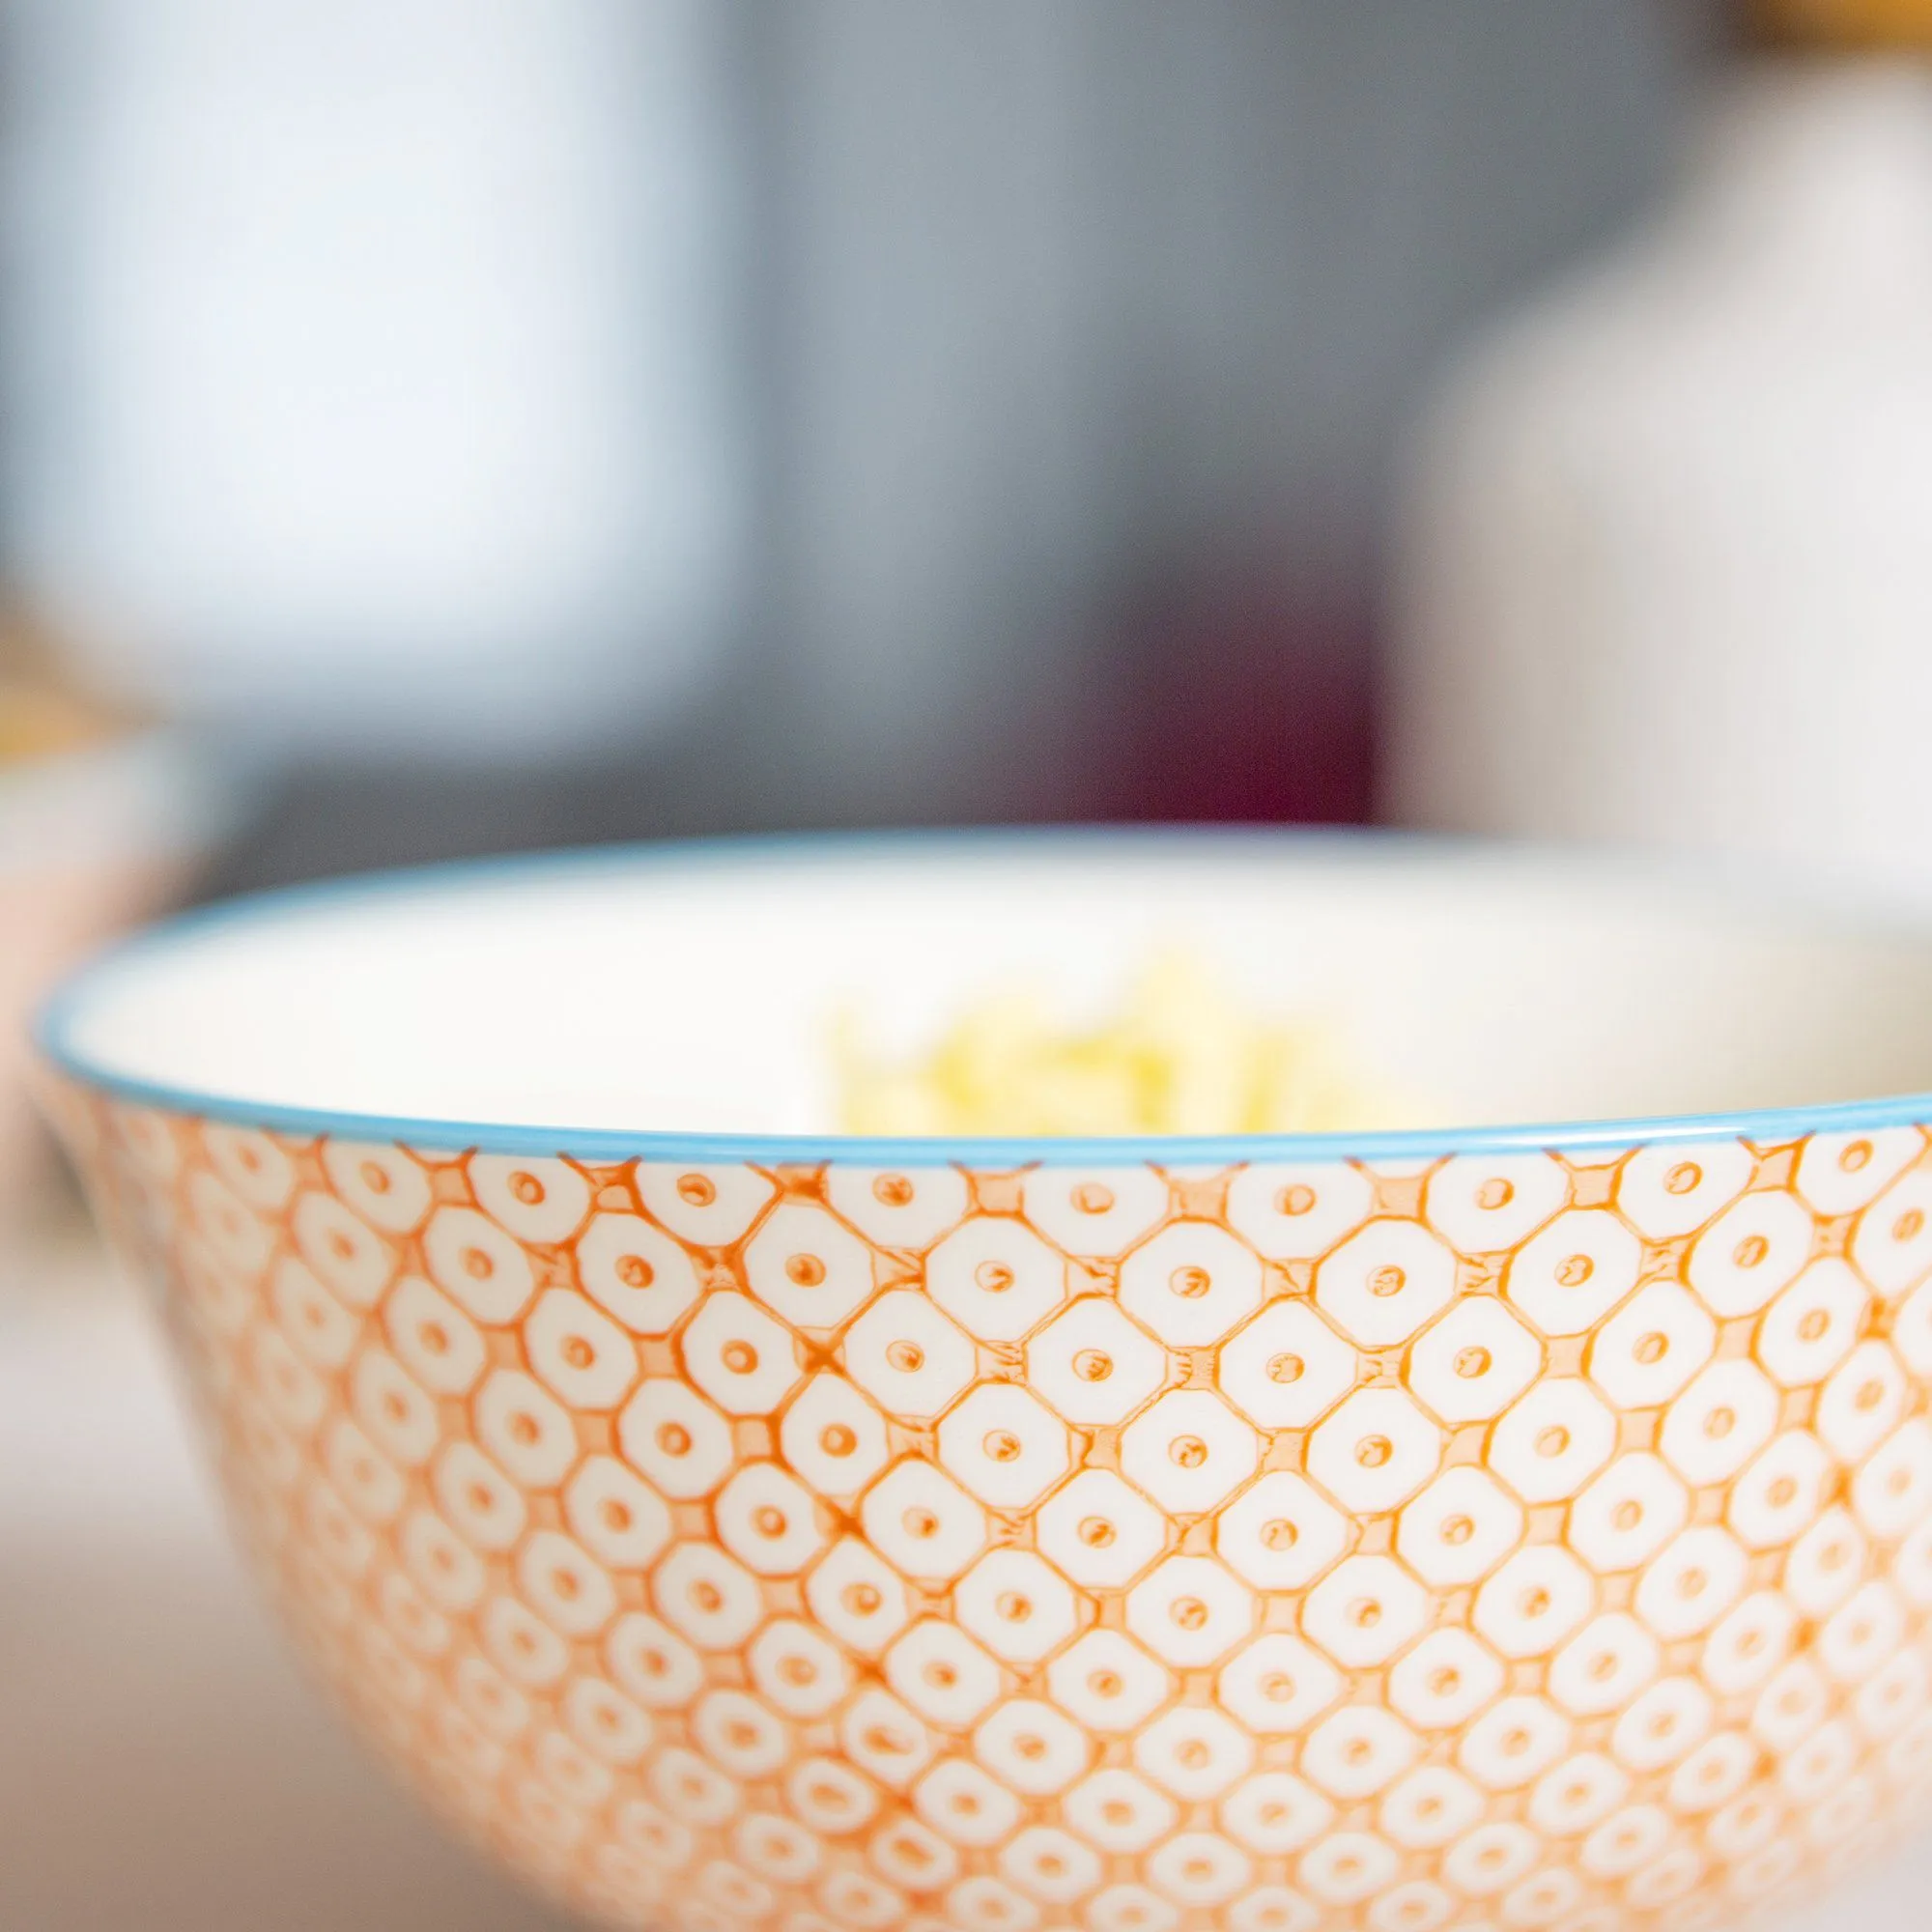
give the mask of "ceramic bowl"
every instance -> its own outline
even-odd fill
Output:
[[[362,1732],[442,1813],[539,1886],[611,1923],[706,1932],[1190,1932],[1706,1926],[1867,1859],[1932,1784],[1932,945],[1609,864],[1347,839],[1120,836],[696,848],[502,866],[271,896],[168,925],[82,974],[44,1020],[55,1112],[109,1225],[156,1286],[222,1485],[272,1602]],[[1019,966],[1103,1009],[1144,951],[1179,935],[1269,1008],[1330,1014],[1372,1070],[1480,1125],[1309,1139],[863,1142],[826,1133],[828,1014],[856,996],[886,1037],[913,1042]]]

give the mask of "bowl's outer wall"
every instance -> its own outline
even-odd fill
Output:
[[[148,1111],[68,1087],[54,1108],[107,1222],[159,1290],[231,1501],[274,1600],[361,1728],[453,1819],[535,1882],[614,1923],[692,1928],[1315,1932],[1423,1932],[1456,1922],[1600,1929],[1703,1925],[1865,1858],[1932,1784],[1932,1151],[1916,1126],[1798,1140],[1209,1172],[611,1166],[291,1138]]]

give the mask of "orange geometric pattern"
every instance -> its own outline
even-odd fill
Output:
[[[1481,1925],[1595,1932],[1707,1926],[1862,1859],[1932,1785],[1932,1155],[1920,1129],[1600,1151],[1219,1169],[614,1165],[288,1138],[69,1094],[70,1129],[109,1220],[155,1275],[209,1426],[219,1474],[278,1605],[358,1724],[443,1811],[536,1883],[615,1924],[711,1932],[1426,1932]]]

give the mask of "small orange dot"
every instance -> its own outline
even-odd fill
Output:
[[[784,1272],[790,1281],[799,1287],[814,1287],[822,1284],[826,1277],[825,1264],[815,1255],[800,1253],[789,1256],[784,1265]]]
[[[774,1506],[766,1505],[754,1510],[752,1520],[753,1528],[765,1538],[775,1540],[783,1536],[787,1527],[787,1520],[782,1511]]]
[[[1083,1544],[1091,1548],[1100,1548],[1110,1547],[1117,1539],[1117,1530],[1111,1522],[1104,1519],[1096,1517],[1090,1517],[1083,1520],[1078,1528],[1078,1535]]]
[[[1391,1264],[1379,1266],[1369,1274],[1366,1285],[1371,1294],[1379,1298],[1388,1298],[1399,1294],[1406,1285],[1406,1271],[1398,1265]]]
[[[631,1288],[640,1290],[650,1287],[655,1279],[655,1270],[649,1262],[637,1254],[625,1254],[616,1260],[615,1270],[621,1280]]]
[[[1480,1347],[1470,1347],[1460,1350],[1453,1364],[1456,1375],[1466,1379],[1474,1379],[1488,1374],[1492,1364],[1492,1357],[1487,1349]]]
[[[1018,1459],[1023,1452],[1023,1445],[1015,1435],[1007,1431],[993,1431],[982,1438],[982,1451],[991,1462],[1009,1463]]]
[[[890,1344],[886,1350],[886,1358],[890,1366],[900,1373],[913,1374],[923,1368],[925,1359],[923,1351],[918,1345],[908,1340],[900,1339]]]
[[[471,1277],[479,1280],[487,1278],[494,1272],[494,1263],[489,1255],[479,1247],[471,1246],[464,1250],[461,1257],[462,1265]]]
[[[1761,1264],[1769,1253],[1769,1241],[1761,1235],[1753,1234],[1741,1240],[1734,1249],[1732,1258],[1735,1265],[1742,1269],[1749,1269]]]
[[[1273,1519],[1264,1525],[1261,1534],[1261,1541],[1268,1549],[1283,1550],[1293,1548],[1298,1540],[1299,1533],[1295,1524],[1288,1519]]]
[[[1703,1180],[1703,1171],[1696,1162],[1685,1161],[1674,1165],[1663,1178],[1663,1187],[1669,1193],[1679,1196],[1692,1192]]]
[[[1815,1342],[1823,1338],[1830,1328],[1831,1323],[1828,1312],[1821,1308],[1815,1308],[1806,1312],[1798,1324],[1799,1339],[1808,1342]]]
[[[1662,1332],[1652,1331],[1639,1338],[1633,1350],[1634,1357],[1640,1364],[1647,1366],[1654,1365],[1662,1359],[1669,1348],[1668,1337]]]
[[[380,1196],[384,1194],[389,1190],[391,1183],[390,1175],[374,1161],[366,1161],[359,1168],[359,1177],[363,1185],[370,1193]]]
[[[719,1354],[724,1366],[734,1375],[749,1375],[757,1369],[759,1357],[754,1346],[741,1339],[734,1339],[725,1343]]]
[[[696,1173],[688,1173],[677,1179],[675,1190],[682,1201],[688,1205],[700,1208],[711,1205],[716,1200],[716,1187],[709,1178]]]
[[[1445,1519],[1441,1525],[1439,1534],[1442,1542],[1453,1547],[1464,1545],[1474,1536],[1476,1526],[1472,1519],[1463,1514]]]
[[[1280,1188],[1275,1197],[1275,1209],[1285,1216],[1294,1217],[1307,1213],[1315,1207],[1317,1199],[1314,1189],[1299,1183]]]
[[[1547,1459],[1552,1459],[1562,1456],[1570,1446],[1571,1438],[1569,1431],[1560,1424],[1549,1426],[1541,1432],[1534,1442],[1537,1454]]]
[[[1477,1205],[1485,1210],[1495,1211],[1510,1204],[1515,1194],[1514,1186],[1506,1178],[1495,1176],[1486,1179],[1476,1191],[1475,1200]]]
[[[928,1508],[914,1507],[906,1510],[901,1517],[902,1526],[910,1537],[920,1541],[927,1540],[938,1533],[941,1526],[940,1518]]]
[[[537,1206],[546,1198],[546,1191],[542,1182],[536,1176],[525,1171],[519,1171],[510,1176],[509,1190],[519,1202],[526,1206]]]
[[[1305,1372],[1305,1364],[1299,1356],[1293,1353],[1280,1353],[1271,1358],[1267,1365],[1267,1373],[1270,1379],[1279,1384],[1291,1384],[1300,1379]]]
[[[674,1422],[668,1422],[660,1426],[656,1434],[657,1446],[666,1454],[674,1457],[681,1457],[689,1453],[693,1446],[693,1438],[689,1430],[682,1425]]]
[[[1356,1446],[1355,1459],[1360,1466],[1367,1468],[1377,1468],[1386,1465],[1392,1458],[1393,1446],[1387,1437],[1379,1435],[1371,1435],[1361,1439]]]
[[[1626,1499],[1618,1505],[1612,1514],[1612,1525],[1620,1531],[1628,1533],[1637,1527],[1644,1516],[1643,1506],[1636,1499]]]
[[[848,1585],[841,1594],[841,1603],[848,1611],[855,1615],[867,1616],[877,1611],[883,1603],[882,1594],[876,1586],[866,1582],[855,1582]]]
[[[1208,1270],[1197,1265],[1188,1265],[1175,1269],[1169,1277],[1170,1291],[1179,1298],[1194,1299],[1203,1297],[1210,1291],[1212,1284]]]
[[[1170,1617],[1177,1626],[1186,1631],[1198,1631],[1206,1626],[1209,1618],[1208,1606],[1201,1599],[1183,1597],[1176,1600],[1170,1607]]]
[[[561,1354],[566,1365],[573,1369],[582,1371],[590,1368],[596,1359],[593,1346],[580,1334],[565,1337],[561,1349]]]
[[[897,1174],[883,1174],[876,1177],[872,1183],[872,1193],[879,1203],[890,1208],[903,1208],[913,1200],[915,1191],[912,1183],[905,1176]]]
[[[1020,1593],[1010,1591],[1002,1594],[996,1601],[994,1606],[997,1614],[1004,1620],[1010,1623],[1024,1623],[1032,1617],[1034,1607],[1029,1598]]]
[[[1115,1197],[1111,1189],[1097,1181],[1087,1181],[1075,1187],[1071,1195],[1072,1205],[1082,1213],[1096,1215],[1107,1212],[1115,1204]]]
[[[1104,1381],[1112,1375],[1114,1364],[1111,1357],[1100,1350],[1089,1349],[1076,1352],[1071,1365],[1076,1375],[1084,1380],[1091,1382]]]
[[[1710,1411],[1704,1422],[1704,1433],[1713,1439],[1721,1439],[1734,1431],[1737,1420],[1735,1411],[1727,1406],[1719,1406]]]
[[[1014,1270],[1009,1264],[993,1260],[989,1260],[980,1264],[975,1272],[975,1279],[980,1288],[987,1293],[1005,1293],[1012,1288],[1015,1280]]]
[[[1907,1242],[1916,1238],[1924,1228],[1924,1215],[1920,1209],[1911,1208],[1902,1213],[1893,1224],[1891,1231],[1892,1239],[1899,1242]]]
[[[1839,1153],[1838,1164],[1842,1170],[1848,1173],[1856,1173],[1867,1165],[1874,1153],[1870,1141],[1861,1139],[1848,1144]]]
[[[1173,1439],[1169,1447],[1170,1460],[1181,1468],[1192,1469],[1204,1465],[1208,1459],[1208,1447],[1201,1438],[1192,1436],[1179,1436]]]
[[[1555,1279],[1559,1285],[1568,1288],[1578,1288],[1586,1284],[1594,1273],[1594,1260],[1586,1254],[1575,1253],[1566,1258],[1555,1270]]]

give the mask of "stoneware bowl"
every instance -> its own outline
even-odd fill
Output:
[[[1124,836],[704,848],[514,864],[270,896],[170,924],[83,973],[44,1019],[54,1110],[108,1224],[156,1289],[218,1476],[274,1605],[357,1727],[442,1813],[534,1883],[610,1923],[701,1932],[1286,1932],[1708,1926],[1868,1858],[1932,1784],[1932,946],[1609,865],[1352,840]],[[1366,1070],[1479,1126],[1302,1139],[864,1142],[828,1134],[831,1015],[855,998],[884,1038],[913,1043],[1021,968],[1100,1012],[1148,951],[1178,939],[1204,952],[1258,1006],[1331,1017]]]

